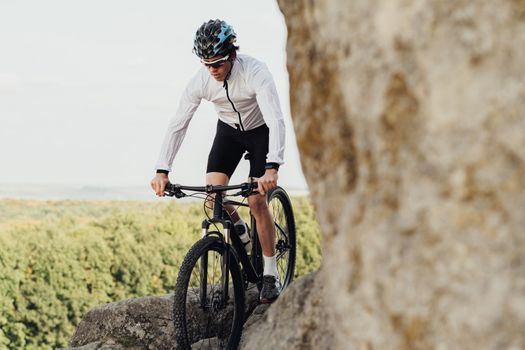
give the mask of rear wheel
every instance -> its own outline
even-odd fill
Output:
[[[236,349],[240,339],[244,318],[244,308],[245,302],[243,280],[239,265],[233,253],[226,253],[226,247],[219,237],[208,236],[195,243],[185,257],[177,279],[174,298],[174,318],[177,349],[190,349],[194,346],[200,349]],[[223,271],[224,261],[227,257],[229,267],[228,271]]]
[[[276,244],[277,268],[279,275],[279,279],[284,290],[292,281],[294,276],[296,255],[296,231],[294,217],[291,202],[286,192],[280,187],[276,187],[269,192],[268,197],[268,206],[273,218],[276,232]]]

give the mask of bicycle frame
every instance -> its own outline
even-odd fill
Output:
[[[242,241],[235,231],[234,226],[228,214],[223,206],[229,204],[248,207],[248,204],[229,200],[224,201],[221,191],[216,193],[214,201],[213,218],[203,220],[202,225],[202,237],[218,233],[225,245],[225,252],[221,259],[222,278],[221,285],[223,299],[220,301],[223,306],[228,299],[229,278],[230,258],[231,249],[233,249],[235,255],[241,264],[249,282],[256,283],[260,280],[262,272],[262,264],[257,263],[262,259],[262,254],[258,240],[255,218],[251,215],[251,226],[253,234],[253,239],[252,243],[254,248],[252,257],[253,264],[245,250]],[[207,277],[207,256],[203,256],[201,261],[200,272],[201,285],[200,296],[201,307],[206,307],[206,303],[207,287],[206,283]],[[223,228],[223,235],[219,232],[209,232],[209,229],[212,224],[221,224]]]
[[[263,272],[262,257],[262,251],[260,246],[256,223],[254,216],[250,214],[250,227],[252,231],[252,251],[251,260],[246,252],[243,244],[239,237],[235,234],[235,239],[233,241],[233,245],[235,249],[246,274],[247,282],[256,283],[260,280]],[[223,201],[223,205],[230,205],[248,207],[250,206],[248,204],[231,200]]]
[[[250,220],[252,235],[252,249],[251,254],[246,249],[229,213],[230,209],[249,206],[246,201],[233,197],[240,196],[246,198],[255,193],[258,186],[258,182],[252,181],[236,185],[222,185],[188,186],[168,183],[164,191],[166,195],[180,198],[188,196],[204,199],[206,209],[212,201],[213,205],[212,216],[207,212],[207,218],[202,221],[202,238],[195,242],[185,257],[177,278],[173,308],[176,340],[181,347],[190,348],[192,344],[207,340],[211,347],[216,339],[221,347],[227,343],[230,348],[238,347],[246,314],[246,291],[256,287],[263,292],[263,259],[262,249],[257,232],[257,222],[250,211]],[[282,188],[277,187],[268,192],[266,197],[276,230],[276,252],[278,257],[283,257],[283,265],[277,260],[279,277],[285,282],[281,285],[283,289],[293,280],[296,242],[294,218],[289,197]],[[268,297],[263,293],[259,297],[261,303],[271,303],[276,298]],[[185,194],[183,190],[207,194]],[[199,330],[205,326],[204,333],[193,331],[197,326]],[[232,215],[238,218],[231,210]]]

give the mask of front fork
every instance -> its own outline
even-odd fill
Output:
[[[224,252],[221,256],[221,268],[220,295],[220,300],[214,300],[215,296],[211,296],[211,302],[212,306],[216,301],[219,307],[224,307],[229,298],[229,279],[231,239],[230,231],[233,226],[231,222],[227,220],[221,222],[223,226],[224,236]],[[205,308],[208,306],[207,299],[207,293],[208,285],[207,287],[208,267],[208,255],[207,252],[201,257],[200,272],[200,302],[201,308]],[[202,238],[207,237],[210,225],[214,220],[204,220],[202,224]]]

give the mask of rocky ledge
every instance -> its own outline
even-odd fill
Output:
[[[173,294],[168,295],[144,297],[115,302],[99,306],[89,311],[83,318],[77,328],[70,343],[70,347],[62,350],[116,350],[123,349],[132,350],[147,349],[164,350],[176,348],[175,339],[175,331],[173,321]],[[241,345],[258,341],[256,329],[267,326],[269,319],[266,315],[270,305],[259,304],[257,289],[253,288],[246,292],[246,308],[247,318],[245,323]],[[307,284],[313,279],[313,273],[295,283],[291,286]],[[287,290],[280,298],[289,299]],[[206,339],[206,348],[211,343]]]

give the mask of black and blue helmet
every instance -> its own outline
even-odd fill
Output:
[[[226,56],[236,49],[235,43],[236,35],[231,25],[222,20],[216,19],[203,23],[197,31],[195,37],[193,51],[200,59],[208,59],[217,56]]]

